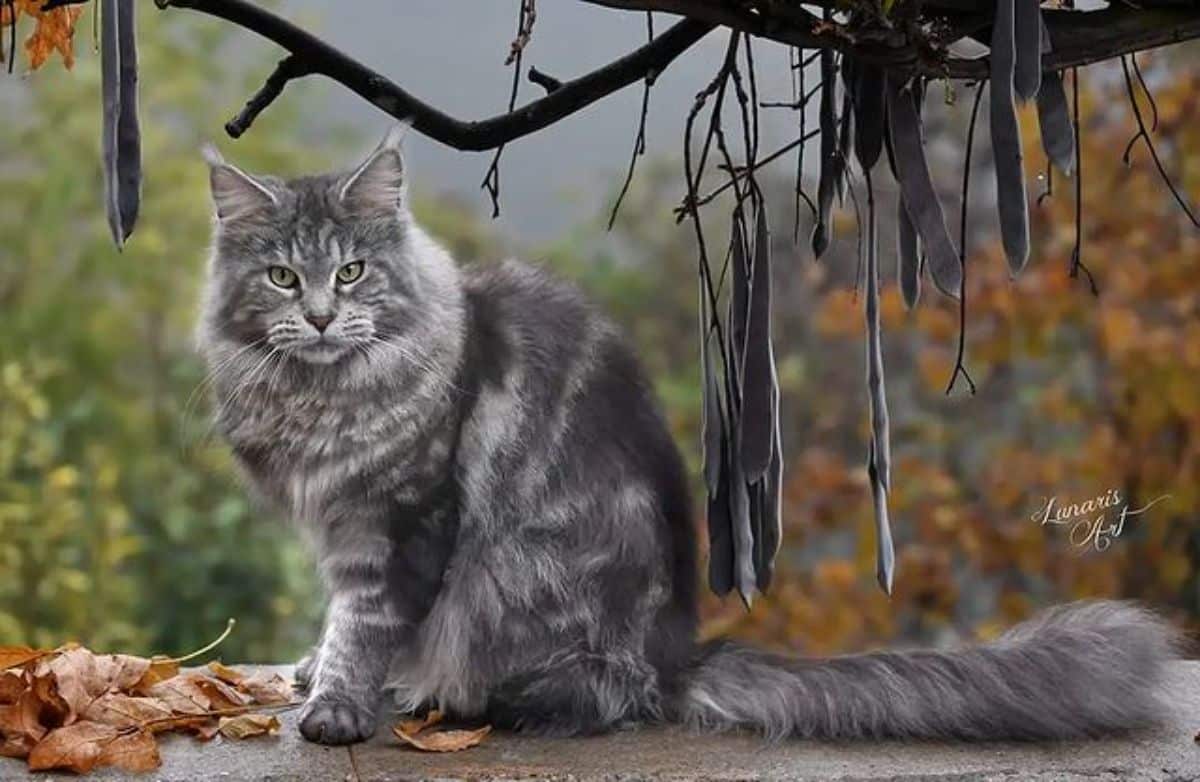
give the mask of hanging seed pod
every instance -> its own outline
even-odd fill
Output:
[[[855,151],[857,159],[864,170],[873,168],[880,156],[883,144],[884,124],[884,75],[882,67],[876,64],[864,63],[858,67],[857,78],[855,85]]]
[[[833,51],[826,49],[819,54],[821,77],[819,112],[820,134],[820,168],[817,204],[817,213],[811,241],[814,256],[819,259],[829,246],[832,236],[831,212],[833,197],[836,191],[837,149],[837,130],[834,103],[836,91],[836,75]]]
[[[869,446],[867,467],[869,480],[871,486],[876,526],[877,550],[876,573],[878,582],[882,590],[889,595],[893,592],[895,557],[887,504],[887,490],[879,477],[879,472],[874,459],[874,441]]]
[[[1060,73],[1047,71],[1043,76],[1041,86],[1037,96],[1038,119],[1043,147],[1048,158],[1068,177],[1073,173],[1075,161],[1074,130],[1069,111]]]
[[[944,294],[957,298],[962,278],[961,261],[950,237],[943,213],[935,191],[925,157],[918,114],[910,92],[904,89],[902,74],[890,71],[887,75],[887,107],[896,167],[902,197],[918,233],[935,284]]]
[[[1017,95],[1023,102],[1035,97],[1038,93],[1042,76],[1041,58],[1042,48],[1042,21],[1040,7],[1040,0],[1015,0],[1015,21],[1014,25],[1015,51],[1014,87]]]
[[[771,247],[765,204],[760,202],[756,218],[756,230],[744,348],[743,352],[740,455],[747,482],[758,483],[769,468],[773,443],[775,407],[774,400],[778,391],[771,335]]]
[[[729,349],[730,354],[727,369],[738,387],[734,397],[740,406],[742,371],[746,341],[747,320],[749,303],[749,273],[746,242],[741,220],[735,211],[731,235],[731,294],[729,300],[728,331],[730,344]]]
[[[782,533],[782,508],[783,464],[781,430],[778,412],[779,401],[777,393],[775,401],[776,414],[775,419],[774,443],[772,449],[771,463],[765,476],[762,489],[763,493],[762,541],[760,549],[760,558],[756,564],[757,585],[760,592],[766,593],[773,578],[773,564],[781,543]]]
[[[138,70],[136,47],[135,7],[133,0],[101,0],[101,89],[103,102],[102,137],[106,215],[114,241],[120,249],[133,230],[139,213],[141,184],[141,149],[137,94]]]
[[[721,462],[721,443],[725,435],[725,427],[721,409],[721,400],[715,370],[710,352],[711,332],[707,332],[702,335],[701,346],[702,377],[703,385],[702,437],[704,458],[704,473],[707,492],[710,497],[716,494]]]
[[[1037,107],[1040,133],[1044,150],[1047,156],[1065,175],[1070,176],[1074,170],[1075,153],[1074,129],[1063,86],[1061,72],[1048,71],[1043,74],[1040,88],[1037,95]],[[1051,52],[1052,46],[1048,31],[1043,20],[1041,26],[1042,53]]]
[[[716,491],[709,493],[707,503],[707,517],[709,544],[709,554],[708,577],[710,589],[718,596],[724,596],[732,589],[734,578],[733,516],[731,511],[732,493],[732,479],[731,466],[728,460],[729,449],[723,428],[719,439],[718,478]]]
[[[1029,249],[1028,212],[1021,140],[1013,94],[1015,58],[1014,27],[1014,8],[1017,0],[997,0],[991,47],[990,110],[990,125],[997,186],[997,199],[1002,241],[1012,274],[1018,274],[1027,261]]]
[[[847,183],[847,165],[853,152],[854,89],[858,79],[858,66],[855,58],[843,54],[841,60],[842,101],[838,122],[838,138],[835,162],[835,176],[836,192],[839,204],[844,202]]]
[[[867,177],[868,207],[866,251],[866,280],[865,313],[867,329],[867,384],[869,393],[871,428],[869,471],[875,503],[875,511],[877,534],[877,576],[884,591],[891,594],[894,555],[886,504],[886,495],[890,485],[890,450],[889,421],[885,387],[879,303],[879,275],[877,246],[876,215],[871,182]]]
[[[730,506],[732,517],[734,564],[734,575],[737,588],[747,608],[751,607],[756,584],[755,569],[753,520],[748,486],[744,477],[744,471],[736,448],[732,448],[732,469],[731,482],[732,500]]]
[[[921,273],[918,236],[915,227],[902,198],[897,198],[897,221],[898,225],[897,236],[898,279],[904,302],[908,309],[915,307],[919,300],[921,288]]]

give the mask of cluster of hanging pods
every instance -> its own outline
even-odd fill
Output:
[[[818,259],[831,245],[833,200],[846,189],[850,160],[857,162],[868,194],[862,247],[865,259],[866,372],[871,426],[866,460],[876,523],[876,575],[881,588],[890,595],[894,579],[894,552],[886,498],[891,483],[889,431],[879,313],[879,268],[872,172],[885,151],[900,194],[897,218],[897,278],[905,304],[916,306],[925,269],[940,292],[957,299],[962,293],[964,255],[950,234],[926,160],[921,122],[924,84],[908,70],[855,59],[826,49],[820,52],[820,171],[811,244]],[[770,340],[770,248],[765,206],[756,199],[755,237],[745,237],[735,218],[730,257],[731,292],[723,346],[711,318],[712,301],[701,294],[704,447],[710,545],[709,585],[720,596],[736,588],[746,602],[770,584],[773,558],[780,544],[782,460],[778,415],[779,391]],[[989,55],[990,135],[995,161],[997,200],[1003,246],[1013,275],[1023,269],[1029,253],[1028,203],[1016,103],[1035,99],[1045,152],[1056,167],[1070,176],[1075,162],[1075,132],[1059,72],[1042,72],[1042,57],[1051,47],[1038,0],[996,0]],[[722,389],[713,352],[717,351],[725,375]]]

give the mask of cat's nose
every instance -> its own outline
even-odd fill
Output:
[[[318,332],[323,333],[327,327],[334,319],[334,315],[306,315],[305,318],[309,323],[315,327]]]

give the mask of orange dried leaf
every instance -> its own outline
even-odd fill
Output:
[[[278,674],[260,671],[243,679],[237,686],[238,690],[248,695],[257,703],[263,705],[279,705],[289,703],[294,699],[294,691],[291,683]]]
[[[189,678],[202,693],[209,698],[212,709],[219,711],[244,706],[250,704],[252,700],[249,696],[242,693],[222,681],[196,674]]]
[[[210,741],[219,733],[219,721],[215,719],[206,720],[206,721],[189,726],[196,738],[202,741]]]
[[[59,727],[66,723],[74,714],[70,705],[58,691],[57,679],[54,673],[48,672],[40,675],[32,675],[30,688],[40,705],[40,713],[42,722],[48,727]]]
[[[219,723],[219,730],[222,735],[231,739],[243,739],[263,735],[275,735],[281,729],[281,723],[275,715],[255,714],[251,713],[230,717],[221,717]]]
[[[158,683],[168,680],[178,675],[180,671],[179,663],[173,659],[161,656],[155,656],[150,659],[148,668],[140,680],[132,687],[135,692],[145,692]]]
[[[429,752],[454,752],[464,750],[480,744],[493,728],[489,724],[475,730],[444,730],[412,734],[402,731],[398,725],[393,728],[393,733],[403,742],[419,750]]]
[[[54,730],[35,746],[29,754],[28,761],[30,770],[68,769],[80,773],[87,773],[97,765],[108,743],[114,741],[119,734],[114,727],[88,722],[78,722],[71,725]]]
[[[120,654],[99,656],[95,657],[96,675],[98,680],[93,686],[98,687],[103,686],[106,691],[127,691],[132,689],[145,675],[151,666],[151,660],[141,657]]]
[[[12,671],[0,672],[0,704],[8,704],[15,703],[18,698],[28,685],[24,674]]]
[[[0,735],[0,757],[6,757],[22,759],[27,757],[35,744],[34,741],[25,737],[16,737],[6,738]]]
[[[131,772],[144,772],[154,770],[162,764],[156,740],[146,729],[130,733],[122,733],[102,746],[102,751],[97,763],[98,766],[112,766]]]
[[[37,660],[51,653],[50,650],[36,649],[26,646],[0,647],[0,671],[20,667]]]
[[[55,51],[59,52],[67,69],[72,69],[74,61],[73,41],[76,21],[82,12],[82,8],[75,6],[67,6],[45,11],[38,10],[35,14],[25,11],[36,18],[36,25],[33,32],[26,40],[24,45],[31,70],[35,70],[42,66]]]
[[[204,714],[210,710],[211,704],[210,700],[194,681],[184,677],[175,677],[156,684],[148,689],[146,694],[157,699],[171,710],[175,715],[193,715]]]
[[[207,666],[212,675],[218,679],[229,684],[236,685],[246,678],[246,674],[234,668],[225,665],[219,661],[210,661]]]
[[[26,690],[21,694],[16,702],[0,707],[0,736],[10,739],[26,739],[33,743],[40,741],[46,734],[46,730],[40,721],[40,703],[32,691]]]
[[[430,711],[423,717],[404,720],[400,721],[394,728],[408,735],[415,735],[428,728],[438,724],[442,721],[443,715],[441,711],[436,709]]]
[[[154,698],[131,696],[121,693],[108,693],[94,700],[80,716],[85,720],[110,725],[117,728],[140,727],[151,721],[168,720],[173,716],[172,710],[162,702]]]

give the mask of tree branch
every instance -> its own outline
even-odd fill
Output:
[[[289,51],[296,73],[291,75],[280,65],[239,116],[229,124],[241,132],[282,90],[287,81],[299,75],[319,74],[341,83],[388,114],[412,122],[415,130],[455,149],[475,151],[491,149],[544,128],[626,86],[662,71],[677,57],[713,29],[713,23],[689,19],[682,20],[653,41],[603,67],[565,83],[555,91],[516,110],[479,121],[461,121],[420,100],[390,80],[304,30],[247,0],[154,0],[160,8],[179,7],[218,17],[256,33]]]

